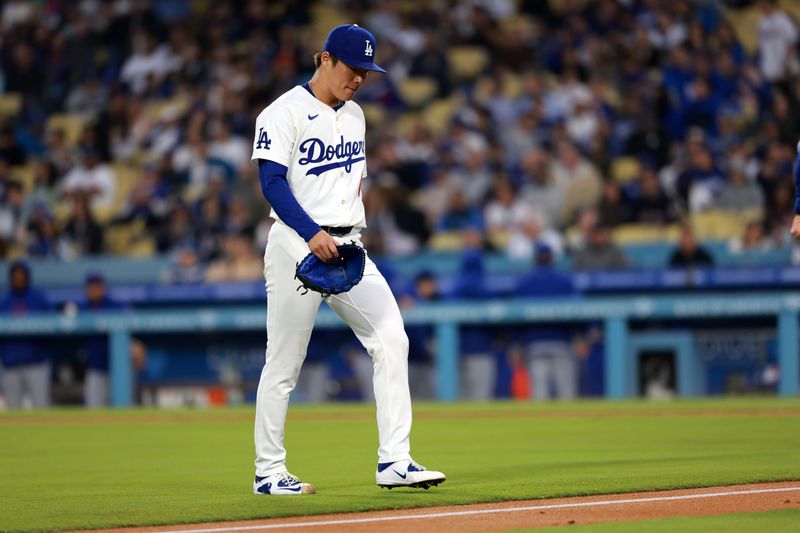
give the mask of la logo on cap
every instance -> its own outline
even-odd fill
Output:
[[[365,56],[373,57],[373,48],[370,41],[366,39],[366,47],[364,52]]]

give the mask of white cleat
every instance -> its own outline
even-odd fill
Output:
[[[422,466],[409,459],[398,461],[391,463],[379,463],[376,473],[376,482],[379,487],[391,489],[395,487],[405,487],[429,489],[432,486],[439,485],[445,481],[446,477],[442,472],[427,470]]]
[[[308,483],[301,482],[298,478],[287,472],[283,472],[264,477],[256,476],[253,486],[254,494],[277,495],[292,495],[315,494],[317,489],[312,485]]]

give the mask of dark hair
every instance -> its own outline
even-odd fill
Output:
[[[315,69],[319,68],[321,64],[321,56],[323,52],[319,52],[315,53],[313,58]],[[339,62],[338,58],[332,54],[330,54],[330,57],[332,62],[334,66]]]

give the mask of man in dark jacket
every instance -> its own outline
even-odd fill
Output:
[[[18,408],[22,406],[23,396],[26,391],[30,397],[32,405],[37,408],[50,406],[50,365],[47,357],[43,340],[31,337],[0,338],[0,359],[3,365],[2,388],[4,399],[9,408]],[[0,316],[23,316],[33,313],[51,310],[51,306],[40,292],[31,287],[30,267],[24,261],[14,261],[9,268],[9,291],[0,298]]]
[[[574,252],[573,259],[573,269],[578,271],[599,270],[622,270],[628,267],[628,261],[624,252],[613,242],[612,228],[605,222],[601,222],[591,229],[588,240],[585,247]]]
[[[86,356],[86,373],[84,385],[84,402],[87,407],[100,407],[108,405],[109,391],[109,344],[107,335],[96,335],[88,338],[84,345]],[[79,306],[82,312],[100,312],[123,309],[122,305],[110,298],[107,293],[107,289],[103,275],[99,272],[93,271],[87,275],[85,283],[85,299]]]
[[[519,332],[518,341],[527,356],[534,397],[539,400],[554,397],[567,399],[577,396],[577,362],[573,347],[573,341],[577,333],[576,328],[568,323],[537,323],[524,326]],[[536,246],[535,267],[518,281],[515,295],[521,297],[548,298],[573,296],[576,292],[571,278],[555,269],[553,265],[553,252],[547,245],[541,244]]]
[[[497,365],[493,343],[497,327],[470,324],[460,326],[461,376],[461,399],[485,401],[492,399],[497,375]],[[483,254],[479,248],[466,249],[462,257],[461,268],[456,278],[453,289],[449,296],[455,299],[484,300],[492,297],[485,283]]]
[[[670,257],[669,264],[670,268],[709,268],[713,266],[713,258],[705,249],[698,245],[694,232],[690,226],[684,226],[681,231],[680,241],[678,247]]]

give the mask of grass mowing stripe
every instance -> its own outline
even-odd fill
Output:
[[[647,416],[750,416],[766,415],[775,416],[800,416],[800,404],[794,398],[760,397],[748,399],[735,398],[713,399],[677,399],[666,402],[651,402],[640,400],[615,400],[611,403],[604,400],[583,400],[567,402],[535,403],[517,402],[467,403],[446,404],[423,402],[414,404],[415,420],[451,418],[525,418],[552,417],[573,418]],[[0,412],[0,425],[64,424],[81,423],[89,424],[201,422],[205,421],[230,422],[252,421],[255,414],[252,406],[217,409],[178,409],[88,410],[81,408],[66,408],[29,412],[16,411]],[[360,403],[347,404],[293,405],[289,416],[290,420],[319,420],[334,416],[339,420],[374,420],[374,406]]]
[[[272,517],[511,500],[800,479],[800,426],[781,416],[745,416],[705,417],[675,416],[616,418],[452,419],[416,420],[412,437],[413,453],[420,462],[448,474],[448,482],[431,491],[380,491],[374,484],[377,438],[374,420],[337,420],[337,410],[329,405],[319,410],[330,414],[330,420],[294,420],[291,413],[312,411],[291,407],[287,430],[288,466],[292,472],[317,485],[319,495],[275,500],[251,495],[253,468],[252,421],[199,420],[204,411],[170,412],[171,417],[187,417],[187,423],[153,424],[144,421],[110,424],[0,426],[0,500],[5,511],[0,512],[0,530],[36,530],[175,523]],[[449,413],[505,411],[513,404],[468,405],[424,406],[423,411]],[[651,410],[651,405],[622,402],[590,405],[600,413],[634,409]],[[536,405],[535,409],[547,412],[570,411],[589,402],[567,405],[555,404]],[[778,404],[758,399],[737,403],[728,409],[751,409]],[[342,413],[372,411],[369,406],[342,406]],[[692,401],[693,408],[706,409],[721,402]],[[781,407],[799,408],[800,400],[778,402]]]

